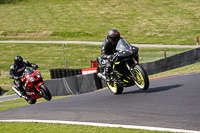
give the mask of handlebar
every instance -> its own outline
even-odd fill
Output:
[[[24,73],[22,76],[15,76],[14,79],[17,80],[22,79],[24,77]]]
[[[113,58],[111,60],[113,63],[114,59],[115,61],[118,56],[118,52],[115,52]]]

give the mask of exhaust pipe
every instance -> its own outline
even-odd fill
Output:
[[[97,76],[103,80],[106,81],[106,77],[101,73],[98,73]]]
[[[20,97],[22,97],[21,93],[14,87],[12,87],[12,90]]]

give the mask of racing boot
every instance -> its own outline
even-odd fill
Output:
[[[26,92],[21,92],[23,98],[27,100],[30,99],[30,96],[27,95]]]
[[[110,81],[110,76],[108,75],[106,75],[106,82],[110,82],[111,80]]]
[[[29,96],[28,96],[22,87],[19,87],[18,90],[19,90],[21,94],[21,98],[22,97],[25,99],[29,99],[31,97]]]
[[[111,81],[110,76],[111,68],[110,67],[106,67],[105,69],[105,73],[106,81],[109,82]]]

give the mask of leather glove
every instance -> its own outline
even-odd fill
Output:
[[[19,77],[21,79],[25,76],[23,75]]]
[[[23,76],[14,76],[14,79],[17,80],[21,79],[25,76],[21,75]]]
[[[16,80],[19,80],[21,78],[17,76],[14,76],[15,81]]]
[[[32,66],[32,68],[36,70],[38,67],[39,66],[33,63]]]
[[[113,61],[114,55],[109,55],[108,57],[109,61]]]

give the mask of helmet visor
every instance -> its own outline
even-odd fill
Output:
[[[115,36],[113,37],[109,37],[109,40],[111,43],[116,45],[118,42],[120,38],[119,36]]]

